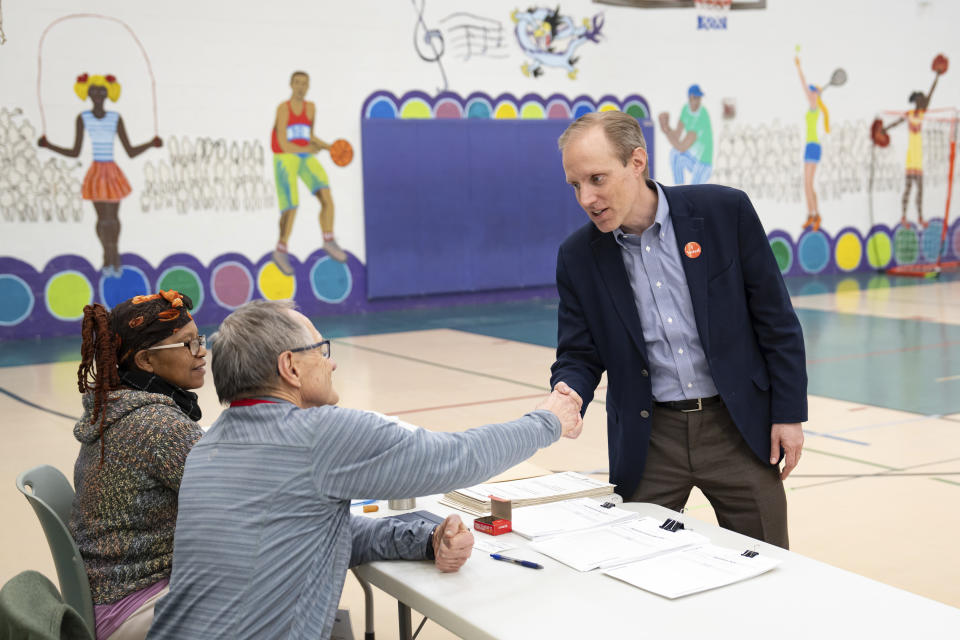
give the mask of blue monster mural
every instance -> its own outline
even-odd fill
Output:
[[[510,15],[516,25],[515,32],[518,43],[529,60],[520,67],[525,76],[538,77],[544,73],[543,67],[559,67],[565,69],[570,79],[575,79],[577,74],[576,65],[579,59],[575,54],[578,48],[588,41],[598,43],[603,22],[603,13],[596,14],[590,19],[584,18],[579,26],[571,16],[560,15],[559,5],[556,9],[541,7],[530,8],[525,11],[516,10]]]

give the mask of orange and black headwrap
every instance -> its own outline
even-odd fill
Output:
[[[100,416],[101,437],[109,392],[120,388],[119,369],[134,368],[131,358],[137,351],[154,345],[173,335],[192,320],[189,310],[193,306],[190,298],[173,290],[161,291],[157,294],[136,297],[121,303],[109,312],[101,304],[86,305],[83,310],[81,360],[78,372],[78,388],[81,393],[94,392],[93,422]]]
[[[119,304],[110,313],[111,327],[120,340],[117,356],[117,363],[120,368],[134,369],[132,358],[138,351],[157,344],[173,335],[193,319],[189,311],[193,305],[189,297],[174,290],[165,291],[161,290],[157,294],[135,297]]]

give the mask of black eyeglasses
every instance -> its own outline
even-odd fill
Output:
[[[174,343],[166,345],[160,345],[147,348],[146,350],[155,350],[184,347],[187,347],[193,356],[197,356],[202,348],[206,348],[206,335],[199,335],[196,337],[191,339],[191,340],[179,343]]]
[[[321,355],[325,358],[331,358],[331,345],[329,340],[325,340],[323,341],[302,347],[289,349],[290,352],[294,353],[307,351],[319,348],[321,351]]]

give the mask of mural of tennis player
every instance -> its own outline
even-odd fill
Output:
[[[660,127],[672,146],[670,153],[670,161],[673,171],[675,185],[686,184],[686,174],[690,173],[690,184],[701,184],[709,180],[713,169],[713,133],[709,114],[702,104],[703,92],[698,84],[692,84],[688,90],[688,102],[682,109],[676,128],[669,127],[669,115],[665,111],[659,114]]]
[[[929,223],[924,221],[922,213],[923,178],[923,161],[922,128],[925,114],[940,76],[946,71],[946,58],[939,55],[934,64],[935,77],[929,91],[925,94],[921,91],[915,91],[910,94],[909,101],[915,106],[901,117],[885,127],[884,132],[906,121],[908,125],[908,143],[906,159],[906,171],[904,192],[902,198],[902,212],[901,225],[905,227],[911,226],[907,218],[908,204],[912,186],[916,184],[916,203],[919,227],[926,228]],[[942,58],[943,62],[938,61]]]
[[[79,76],[74,86],[75,93],[82,100],[91,99],[93,109],[78,114],[76,121],[75,143],[71,149],[50,143],[44,135],[38,142],[39,146],[72,158],[79,157],[85,130],[92,140],[93,161],[82,183],[82,199],[92,201],[97,215],[96,232],[103,249],[103,273],[107,276],[120,276],[122,267],[119,246],[120,229],[119,208],[121,200],[131,193],[131,188],[124,174],[114,162],[114,138],[118,137],[128,156],[134,158],[150,148],[163,146],[159,136],[137,146],[131,146],[123,120],[118,112],[105,110],[104,104],[107,99],[115,102],[120,98],[121,86],[113,75],[89,75],[85,73]]]
[[[293,268],[289,261],[288,244],[293,227],[299,202],[298,191],[298,177],[318,199],[320,203],[319,219],[324,241],[322,247],[331,258],[340,262],[346,262],[347,257],[334,238],[334,206],[326,172],[314,155],[320,151],[331,149],[329,144],[314,136],[313,129],[316,110],[314,103],[304,100],[309,87],[309,75],[302,71],[295,71],[291,77],[290,84],[292,91],[291,98],[277,107],[275,122],[272,133],[272,149],[274,153],[274,171],[280,211],[279,239],[272,256],[273,262],[285,275],[293,275]]]
[[[795,56],[795,63],[808,106],[805,118],[806,124],[806,142],[804,150],[804,190],[808,213],[808,217],[802,228],[818,231],[821,225],[821,218],[818,205],[818,200],[814,184],[816,169],[820,161],[822,151],[818,135],[818,125],[820,114],[823,113],[823,125],[825,133],[830,133],[829,116],[828,111],[822,100],[820,87],[807,83],[801,65],[799,56]]]

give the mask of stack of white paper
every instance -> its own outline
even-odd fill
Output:
[[[587,498],[576,499],[525,507],[512,511],[512,531],[527,538],[540,538],[597,528],[637,519],[639,514],[615,506],[605,507],[595,499]]]
[[[775,567],[780,561],[772,557],[761,555],[746,557],[739,551],[708,544],[697,547],[678,551],[622,566],[605,572],[608,575],[643,589],[671,599],[723,586],[759,575]]]
[[[499,498],[511,500],[513,508],[581,497],[606,496],[613,492],[614,486],[608,483],[597,481],[575,472],[564,472],[544,476],[499,483],[487,483],[447,493],[438,502],[475,515],[485,515],[490,513],[490,494]]]
[[[699,544],[708,543],[708,538],[689,530],[681,529],[673,532],[660,528],[661,521],[650,517],[628,521],[612,526],[587,530],[531,543],[532,548],[580,571],[617,566]]]

